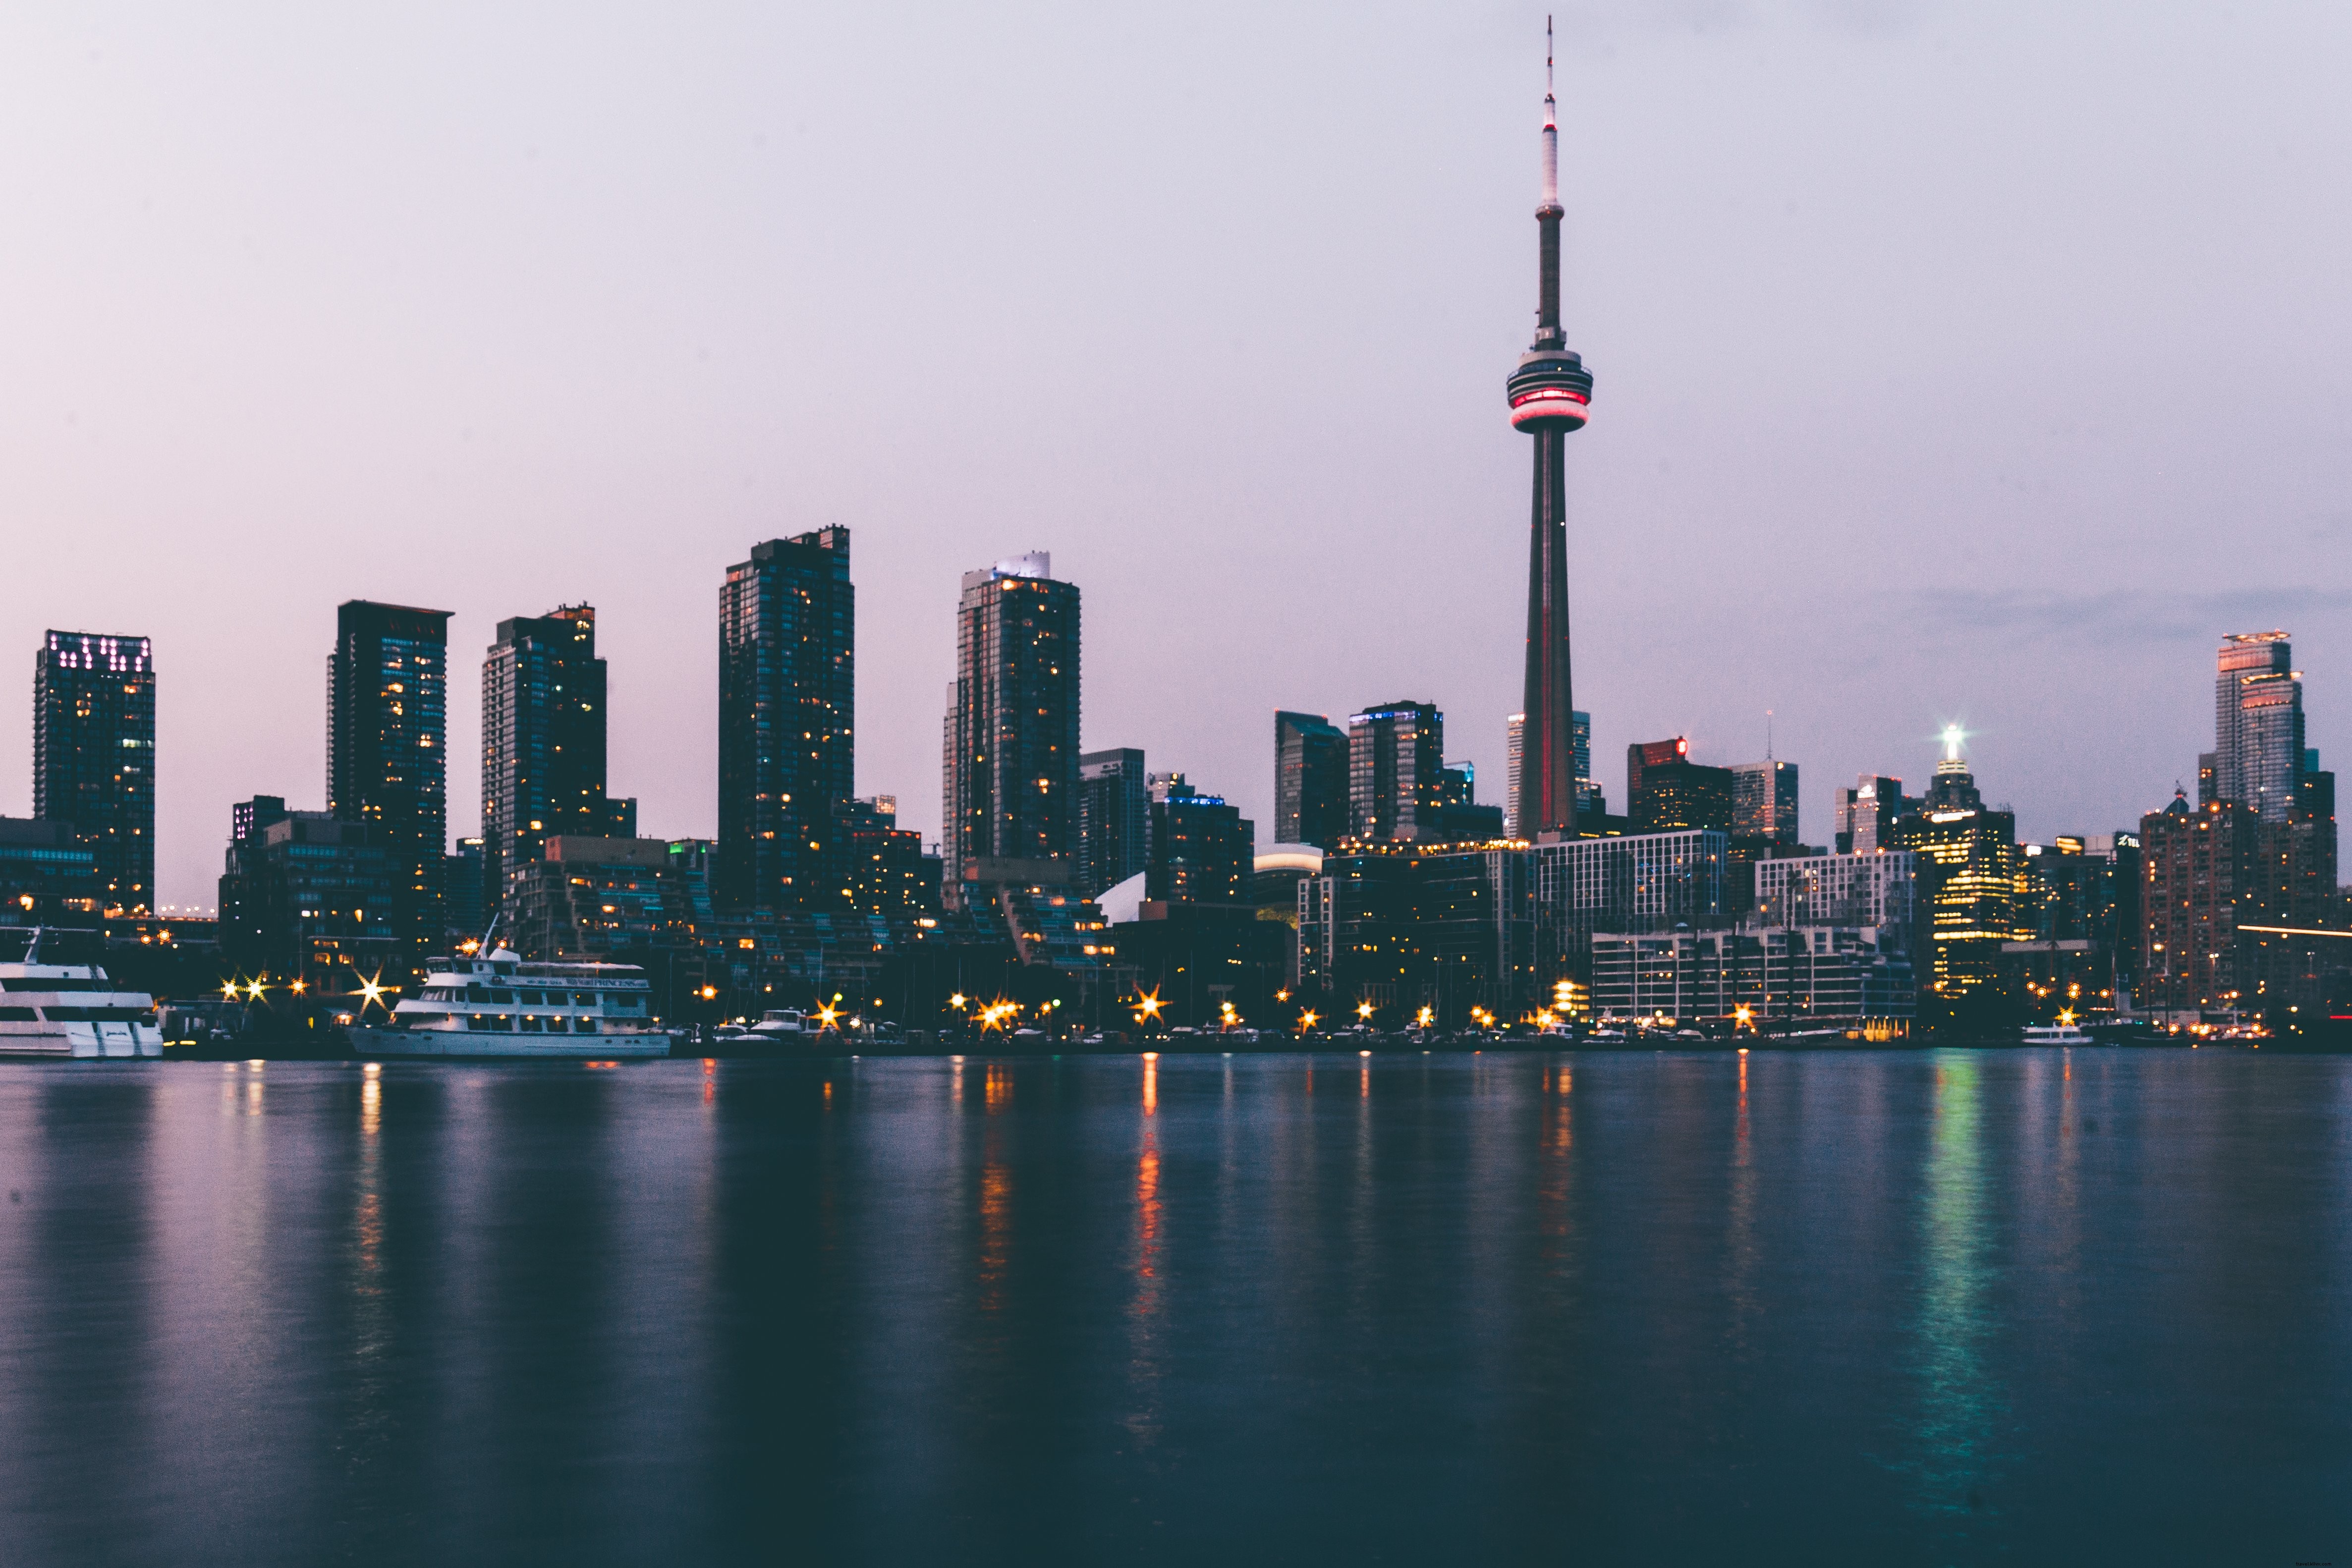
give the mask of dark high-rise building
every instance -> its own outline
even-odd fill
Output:
[[[1080,706],[1080,593],[1075,584],[1052,579],[1050,554],[1036,551],[963,575],[958,617],[958,672],[943,731],[942,872],[952,897],[961,897],[971,862],[992,859],[1072,859],[1077,847]]]
[[[835,805],[854,796],[855,608],[846,528],[829,528],[754,545],[747,561],[730,567],[720,595],[718,849],[714,896],[728,910],[770,911],[825,907],[840,886],[832,849]]]
[[[898,826],[896,796],[879,795],[843,802],[836,811],[836,833],[843,871],[837,906],[861,914],[909,919],[940,912],[940,894],[938,859],[925,853],[920,833]]]
[[[445,858],[444,891],[444,931],[453,951],[465,941],[482,939],[489,918],[486,907],[487,879],[484,868],[484,844],[480,837],[459,837],[453,851]]]
[[[1347,836],[1349,826],[1348,735],[1323,715],[1277,710],[1275,716],[1276,752],[1275,841],[1331,847]]]
[[[541,860],[540,846],[550,835],[626,838],[635,837],[635,801],[606,798],[606,666],[595,653],[593,608],[583,605],[561,606],[544,617],[514,617],[499,623],[497,642],[487,651],[482,676],[482,871],[485,880],[479,905],[493,916],[500,906],[508,877],[516,866]]]
[[[1183,774],[1175,773],[1157,781],[1150,796],[1151,853],[1145,892],[1149,899],[1201,904],[1242,905],[1252,900],[1254,886],[1254,826],[1221,797],[1204,795],[1191,786]]]
[[[1567,350],[1559,316],[1559,224],[1564,214],[1558,196],[1556,104],[1550,89],[1548,43],[1541,202],[1538,207],[1539,271],[1537,332],[1506,386],[1513,426],[1535,437],[1520,780],[1511,818],[1523,837],[1576,835],[1579,789],[1573,752],[1570,619],[1565,531],[1564,437],[1585,425],[1593,378],[1576,353]]]
[[[352,600],[339,606],[337,641],[329,664],[328,815],[368,826],[367,843],[391,856],[396,878],[394,927],[406,963],[415,963],[445,935],[441,892],[446,851],[446,624],[452,613]]]
[[[390,977],[388,972],[415,960],[415,948],[402,934],[401,921],[413,907],[414,869],[406,844],[394,850],[380,841],[385,830],[371,820],[343,818],[327,812],[289,811],[282,797],[257,796],[232,806],[233,832],[218,888],[219,937],[224,958],[247,973],[331,993],[356,991],[359,981]]]
[[[1433,824],[1428,820],[1440,805],[1444,793],[1443,716],[1433,703],[1401,701],[1380,705],[1351,716],[1349,721],[1350,827],[1352,837],[1370,842],[1409,842],[1422,839]]]
[[[2249,921],[2263,870],[2260,817],[2238,801],[2223,799],[2193,809],[2179,792],[2170,806],[2142,817],[2142,938],[2135,1004],[2142,1011],[2193,1016],[2206,1009],[2232,1009],[2257,984],[2257,944],[2237,928]]]
[[[1695,763],[1689,760],[1687,739],[1677,737],[1666,741],[1633,744],[1628,747],[1628,809],[1630,830],[1640,835],[1687,830],[1733,831],[1737,792],[1734,770]]]
[[[1145,870],[1150,857],[1150,818],[1144,752],[1129,748],[1083,753],[1080,758],[1078,831],[1079,886],[1089,899]]]
[[[49,631],[37,658],[34,700],[34,816],[71,823],[76,840],[89,850],[99,881],[98,898],[107,912],[146,915],[153,905],[155,787],[155,678],[149,638]]]
[[[1730,766],[1735,780],[1731,835],[1769,844],[1776,849],[1793,851],[1800,843],[1799,818],[1799,768],[1794,763],[1770,760]]]

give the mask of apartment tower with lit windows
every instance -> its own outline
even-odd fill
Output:
[[[720,597],[718,837],[713,896],[722,908],[748,913],[836,907],[843,897],[842,862],[836,841],[836,809],[854,795],[855,597],[850,577],[848,529],[835,527],[754,545],[747,561],[729,567]]]
[[[339,605],[336,646],[329,660],[328,811],[333,818],[369,825],[369,840],[389,851],[394,881],[394,931],[406,963],[415,963],[444,939],[442,892],[446,853],[446,624],[452,613],[358,600]]]
[[[34,816],[70,824],[74,842],[89,852],[96,868],[98,901],[105,911],[143,915],[151,912],[154,896],[155,741],[155,673],[148,637],[49,631],[37,658],[34,696]]]

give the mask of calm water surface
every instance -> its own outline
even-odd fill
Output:
[[[442,1068],[311,1064],[8,1065],[0,1079],[0,1560],[8,1563],[1456,1562],[1752,1561],[2280,1563],[2352,1556],[2352,1062],[2221,1052],[2069,1052],[948,1060]]]

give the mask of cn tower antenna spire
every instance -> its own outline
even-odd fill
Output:
[[[1552,19],[1547,16],[1547,43],[1545,112],[1543,133],[1543,172],[1542,209],[1559,210],[1557,166],[1557,114],[1553,79],[1553,57]]]

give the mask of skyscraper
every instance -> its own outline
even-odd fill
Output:
[[[855,597],[850,574],[848,529],[835,527],[756,544],[747,561],[730,566],[720,594],[718,841],[713,895],[728,910],[768,912],[830,905],[841,889],[834,848],[835,806],[854,796]]]
[[[2304,752],[2304,721],[2300,676],[2294,670],[2290,634],[2274,630],[2263,633],[2227,635],[2219,647],[2212,798],[2242,803],[2266,822],[2286,822],[2295,808]]]
[[[1539,264],[1538,325],[1533,343],[1506,384],[1513,426],[1535,437],[1520,779],[1511,817],[1520,836],[1576,835],[1579,794],[1571,741],[1572,706],[1568,586],[1565,550],[1564,437],[1586,424],[1592,378],[1577,354],[1566,349],[1559,307],[1559,225],[1564,213],[1558,197],[1556,105],[1551,88],[1548,24],[1547,88],[1542,141],[1542,193],[1538,209]]]
[[[1355,838],[1375,842],[1420,840],[1444,801],[1443,716],[1433,703],[1401,701],[1375,706],[1349,719],[1350,831]]]
[[[1309,844],[1328,848],[1347,835],[1349,825],[1349,766],[1347,735],[1323,715],[1277,710],[1276,718],[1276,761],[1275,842]]]
[[[1676,737],[1665,741],[1633,744],[1628,747],[1628,821],[1633,833],[1650,834],[1685,830],[1709,830],[1730,834],[1735,818],[1736,780],[1732,770],[1694,763],[1689,758],[1687,738]]]
[[[337,643],[329,661],[328,812],[333,818],[369,825],[368,843],[387,852],[393,867],[394,933],[407,962],[415,963],[445,934],[440,893],[446,851],[446,672],[447,612],[352,600],[339,606]]]
[[[1916,850],[1932,881],[1931,910],[1935,989],[1953,996],[1997,979],[2002,942],[2021,939],[2017,907],[2023,858],[2016,842],[2013,813],[1986,807],[1960,751],[1962,735],[1955,727],[1946,731],[1945,751],[1920,810],[1900,816],[1889,830],[1882,827],[1878,847]]]
[[[1902,779],[1885,776],[1860,774],[1856,787],[1837,792],[1833,810],[1833,853],[1870,854],[1888,847],[1888,834],[1896,820],[1918,804],[1904,795]]]
[[[1144,752],[1126,747],[1081,754],[1078,833],[1081,889],[1089,899],[1144,870],[1150,857],[1150,801],[1147,793]]]
[[[1147,896],[1152,900],[1236,906],[1248,902],[1253,889],[1254,826],[1221,797],[1204,795],[1192,787],[1181,773],[1159,778],[1150,796],[1151,851],[1147,878]]]
[[[1525,713],[1514,713],[1507,719],[1505,800],[1504,806],[1505,837],[1514,839],[1521,838],[1517,824],[1517,809],[1521,784],[1525,721]]]
[[[1793,850],[1799,844],[1799,767],[1794,763],[1769,760],[1730,766],[1734,780],[1733,836],[1768,842],[1776,848]]]
[[[148,914],[153,903],[155,786],[155,678],[149,638],[49,631],[37,658],[34,696],[34,816],[71,823],[75,841],[89,851],[97,873],[98,899],[104,910]]]
[[[582,605],[560,607],[542,617],[515,617],[499,623],[497,641],[487,652],[482,675],[482,908],[494,914],[503,898],[508,874],[515,866],[541,859],[541,846],[550,835],[635,837],[635,801],[606,798],[606,665],[595,653],[593,607]]]
[[[963,575],[958,617],[958,672],[943,729],[942,871],[951,900],[959,899],[970,863],[983,858],[1071,858],[1077,847],[1080,706],[1080,592],[1075,584],[1052,579],[1050,553],[1035,551]]]

